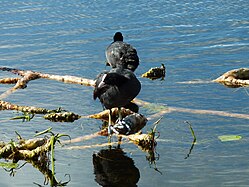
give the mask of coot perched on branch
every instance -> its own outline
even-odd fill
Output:
[[[138,57],[136,49],[129,44],[123,42],[123,37],[121,32],[116,32],[113,38],[114,41],[107,47],[106,52],[107,63],[113,68],[116,68],[118,64],[122,64],[125,69],[128,69],[132,71],[135,71],[139,64],[139,57]]]
[[[119,111],[119,119],[121,120],[122,117],[121,114],[120,108],[126,105],[131,101],[139,94],[141,87],[141,85],[139,81],[136,77],[133,72],[128,69],[125,69],[123,66],[119,65],[115,68],[114,68],[107,72],[104,72],[98,75],[96,81],[95,89],[94,90],[93,95],[94,101],[97,97],[98,98],[105,108],[110,110],[109,116],[108,131],[109,136],[112,132],[111,131],[111,109],[115,107],[118,107]]]

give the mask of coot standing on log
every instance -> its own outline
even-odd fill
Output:
[[[122,119],[121,112],[120,108],[126,105],[131,101],[139,94],[141,87],[141,85],[139,81],[136,77],[133,72],[128,69],[125,69],[123,65],[118,65],[117,67],[112,69],[108,72],[104,72],[98,75],[96,79],[95,89],[94,90],[93,95],[94,101],[97,97],[106,109],[109,109],[108,136],[112,133],[111,126],[111,109],[115,107],[118,107],[119,119],[120,121]]]
[[[139,57],[138,57],[136,49],[129,44],[123,42],[123,36],[121,32],[116,32],[113,38],[114,41],[107,47],[106,52],[107,63],[113,68],[116,68],[118,64],[122,64],[125,69],[128,69],[134,72],[137,67],[138,67],[139,63]]]

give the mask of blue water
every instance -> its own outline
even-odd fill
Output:
[[[71,75],[94,79],[98,73],[105,69],[105,48],[112,40],[113,34],[117,31],[123,32],[125,41],[132,44],[137,49],[141,63],[136,73],[143,86],[138,98],[142,100],[167,106],[195,109],[214,110],[221,110],[227,112],[249,114],[248,104],[249,92],[246,88],[235,89],[227,88],[219,84],[207,82],[232,69],[249,66],[249,4],[248,0],[230,1],[216,1],[212,0],[206,1],[121,1],[75,1],[43,0],[12,1],[2,0],[0,8],[0,66],[37,71],[53,74],[66,75]],[[121,146],[126,155],[134,161],[134,166],[139,170],[140,176],[136,186],[245,186],[249,184],[248,143],[248,119],[231,118],[222,116],[175,112],[164,115],[158,127],[160,133],[157,148],[160,157],[156,164],[162,175],[151,167],[146,159],[146,154],[130,143]],[[41,79],[30,82],[27,89],[19,90],[9,96],[4,100],[21,105],[30,105],[53,109],[61,107],[81,115],[88,115],[102,110],[100,103],[92,100],[92,88],[79,85],[66,84],[54,81]],[[74,138],[90,134],[98,131],[101,125],[101,121],[90,119],[81,119],[72,123],[53,123],[37,116],[31,122],[11,121],[7,119],[20,114],[12,111],[1,111],[0,140],[9,141],[15,137],[14,131],[18,131],[25,138],[31,138],[36,131],[40,131],[52,126],[54,132],[67,134]],[[67,181],[65,174],[70,174],[71,180],[67,186],[100,186],[95,180],[93,161],[93,154],[108,147],[66,150],[56,145],[56,176],[58,180]],[[33,182],[43,184],[44,176],[36,169],[28,164],[16,172],[14,178],[1,168],[0,186],[34,186]],[[150,67],[161,66],[161,62],[165,64],[167,73],[165,81],[152,81],[139,77],[142,73],[146,72]],[[198,140],[189,157],[185,159],[191,146],[192,137],[187,125],[183,121],[190,121],[195,131]],[[228,134],[241,135],[242,139],[238,141],[226,142],[220,142],[218,136]],[[107,142],[105,137],[100,137],[79,143],[73,145],[89,145]],[[155,113],[141,106],[140,112],[147,116]],[[12,86],[10,85],[0,85],[1,94]],[[196,84],[181,83],[199,79],[204,83]],[[0,72],[0,77],[14,76],[7,72]],[[144,131],[149,130],[156,119],[152,119]]]

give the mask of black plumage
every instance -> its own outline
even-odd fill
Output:
[[[100,102],[103,104],[106,109],[110,109],[116,107],[122,107],[126,105],[137,96],[140,91],[141,87],[141,85],[139,81],[136,77],[133,72],[127,69],[121,68],[123,67],[117,67],[119,68],[114,68],[112,69],[108,72],[104,72],[99,75],[98,76],[96,80],[96,84],[93,95],[94,99],[99,98]]]
[[[95,88],[93,93],[93,97],[94,99],[98,98],[105,108],[110,110],[109,119],[108,133],[111,134],[111,128],[110,130],[111,122],[111,109],[115,107],[119,107],[119,119],[121,120],[122,116],[121,118],[120,108],[123,107],[128,104],[138,95],[141,89],[141,84],[132,71],[126,69],[122,66],[118,66],[117,68],[114,68],[107,72],[104,72],[98,75],[96,81]]]
[[[121,32],[116,32],[113,38],[114,41],[107,47],[106,52],[107,63],[113,68],[115,68],[119,65],[121,65],[126,69],[128,69],[132,71],[135,71],[139,64],[139,58],[136,50],[134,47],[127,43],[123,42],[123,37]]]

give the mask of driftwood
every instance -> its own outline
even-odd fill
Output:
[[[14,163],[16,163],[20,160],[23,160],[27,162],[32,164],[32,166],[36,168],[43,174],[45,178],[45,182],[43,183],[48,183],[49,181],[51,186],[65,186],[70,180],[64,183],[60,182],[59,183],[55,177],[54,156],[54,147],[56,142],[59,142],[59,138],[63,136],[67,136],[69,135],[59,134],[55,135],[51,132],[52,128],[50,128],[46,130],[35,135],[36,136],[46,133],[51,133],[51,137],[37,138],[25,140],[17,133],[18,137],[18,142],[14,142],[13,140],[8,143],[2,142],[0,142],[0,159],[10,160]],[[49,160],[48,156],[49,154],[47,153],[51,153],[51,160]],[[11,174],[15,168],[14,167],[10,169]],[[52,169],[50,171],[49,167],[51,161],[51,165]]]
[[[73,121],[77,120],[81,118],[81,116],[71,112],[62,112],[56,113],[52,112],[52,113],[45,114],[43,117],[46,119],[47,119],[54,122],[75,122]]]
[[[14,110],[24,112],[33,113],[40,114],[44,114],[52,112],[52,110],[44,109],[46,108],[41,108],[30,106],[22,106],[18,105],[8,102],[1,100],[0,101],[0,109],[5,110]]]
[[[95,85],[95,81],[94,80],[86,79],[78,77],[65,75],[66,76],[54,75],[46,74],[39,72],[30,71],[26,71],[10,68],[4,67],[0,67],[0,70],[5,71],[6,71],[22,76],[22,78],[8,79],[9,78],[3,79],[2,78],[2,82],[6,84],[8,83],[10,84],[15,83],[15,86],[4,93],[0,95],[0,100],[5,98],[9,95],[14,92],[18,89],[21,89],[26,88],[29,81],[41,78],[46,79],[54,80],[64,82],[66,83],[79,84],[87,86],[93,86]]]
[[[106,121],[110,120],[109,119],[109,110],[105,110],[99,113],[86,116],[83,118],[91,118],[98,119]],[[131,111],[131,110],[123,108],[121,108],[121,113],[122,117],[124,117],[128,115],[135,113]],[[113,108],[112,111],[112,119],[114,123],[118,118],[118,108]]]
[[[15,142],[11,141],[12,142],[6,143],[2,142],[0,148],[0,158],[9,159],[9,160],[13,160],[16,162],[19,160],[33,159],[36,160],[38,159],[40,155],[43,155],[43,153],[47,153],[51,148],[51,144],[50,139],[42,138],[37,138],[33,139],[25,140],[21,138],[20,140],[19,138],[19,142]]]
[[[158,134],[157,127],[161,119],[161,118],[158,120],[152,125],[154,127],[149,132],[142,134],[144,133],[139,132],[134,134],[126,135],[119,134],[115,134],[112,136],[116,136],[119,138],[121,137],[133,143],[138,146],[143,150],[146,151],[154,149],[152,150],[154,150],[156,146],[156,139],[159,137],[155,135]],[[73,143],[76,143],[92,139],[98,136],[107,136],[107,129],[104,129],[90,135],[86,135],[81,137],[79,137],[61,142],[61,143],[65,145]],[[100,144],[89,146],[74,146],[68,147],[65,149],[83,149],[93,147],[104,147],[108,145],[113,145],[114,142],[106,144],[106,143],[99,145]]]
[[[60,108],[59,108],[55,110],[50,110],[43,108],[27,106],[22,106],[18,105],[8,102],[0,100],[0,109],[5,110],[15,110],[19,111],[24,112],[24,116],[17,116],[10,119],[14,120],[21,119],[28,121],[29,121],[33,118],[35,114],[44,114],[43,118],[54,122],[72,122],[81,118],[91,118],[98,119],[106,121],[108,121],[109,115],[109,110],[105,110],[99,113],[86,116],[81,116],[72,112],[65,111]],[[132,133],[136,133],[144,127],[147,121],[147,120],[144,116],[140,115],[132,116],[134,117],[129,117],[129,116],[137,114],[128,109],[122,108],[121,109],[121,115],[122,115],[124,119],[121,124],[117,123],[115,125],[115,123],[118,118],[118,108],[113,108],[112,111],[112,119],[114,124],[113,129],[114,132],[123,134]],[[106,136],[107,135],[107,131],[103,131],[102,133],[98,134]],[[126,128],[128,125],[128,129]]]
[[[66,83],[79,84],[87,86],[93,86],[95,85],[95,81],[90,79],[87,79],[79,77],[66,75],[65,76],[57,75],[45,74],[45,73],[30,71],[19,70],[17,69],[4,67],[0,67],[0,70],[4,71],[8,71],[15,74],[19,75],[23,77],[28,76],[28,75],[33,77],[29,80],[32,80],[40,78],[54,80],[64,82]]]
[[[30,113],[43,114],[45,119],[48,119],[54,121],[64,121],[64,119],[69,119],[76,120],[83,117],[107,120],[109,111],[104,111],[100,113],[86,116],[81,116],[70,112],[59,110],[50,110],[43,108],[17,105],[1,100],[19,89],[24,89],[30,81],[42,78],[59,81],[67,83],[77,84],[94,87],[95,81],[90,79],[86,79],[78,77],[65,75],[65,76],[45,74],[43,73],[31,71],[26,71],[4,67],[0,67],[0,70],[9,72],[22,76],[19,78],[8,78],[0,79],[0,84],[16,84],[10,89],[0,95],[0,109],[9,110],[15,110]],[[0,158],[7,158],[11,159],[16,158],[18,159],[23,158],[28,158],[37,157],[38,153],[48,151],[52,148],[49,140],[39,139],[33,139],[25,143],[17,143],[18,147],[13,147],[14,144],[10,143],[8,144],[0,143]],[[150,120],[159,117],[167,113],[174,112],[181,112],[197,114],[206,114],[249,119],[249,115],[245,114],[231,113],[223,111],[203,110],[192,109],[176,107],[172,107],[155,104],[137,99],[133,101],[139,105],[149,109],[153,108],[154,113],[146,119]],[[241,69],[233,70],[226,73],[213,82],[219,82],[232,87],[245,86],[249,85],[249,68],[243,68]],[[155,137],[155,133],[149,133],[147,134],[135,134],[126,136],[122,135],[122,137],[127,139],[137,145],[143,150],[145,150],[150,154],[156,152],[154,151],[156,144]],[[107,135],[107,130],[104,129],[99,132],[72,140],[71,143],[85,140],[100,136]],[[163,67],[152,71],[152,78],[153,76],[153,72],[159,72],[158,75],[165,75],[165,68]],[[122,109],[122,117],[132,114],[131,110]],[[113,115],[116,116],[117,109],[113,109]],[[12,150],[18,150],[18,154],[14,154]],[[46,148],[43,150],[37,144]],[[15,156],[20,155],[19,158]],[[69,143],[68,141],[63,143]]]
[[[15,144],[14,142],[10,142],[9,144],[3,145],[5,146],[1,148],[0,153],[0,158],[3,158],[12,160],[16,161],[21,160],[38,158],[44,152],[50,151],[49,150],[51,145],[49,141],[49,140],[38,138],[40,139],[31,139],[27,141],[22,144],[20,143],[16,145]]]
[[[153,125],[153,128],[149,132],[142,134],[141,132],[134,134],[126,135],[118,134],[120,135],[115,134],[112,136],[117,136],[119,140],[122,138],[129,141],[127,142],[129,143],[133,143],[133,144],[138,146],[141,150],[147,153],[146,159],[147,159],[150,165],[154,165],[154,169],[160,173],[162,173],[157,169],[156,164],[156,160],[160,159],[159,158],[159,154],[156,152],[156,148],[157,144],[156,140],[159,136],[159,133],[156,128],[159,123],[161,119],[157,120]],[[75,138],[70,140],[64,141],[63,140],[62,144],[67,145],[73,143],[75,143],[88,140],[96,137],[101,135],[102,136],[107,136],[107,129],[105,129],[100,131],[93,134]],[[116,144],[120,145],[121,141],[115,142],[112,141],[111,143],[97,144],[93,145],[73,146],[68,146],[64,148],[66,149],[83,149],[100,147],[113,146]],[[122,144],[123,144],[128,141],[123,141]]]
[[[206,114],[222,116],[229,117],[241,118],[245,119],[249,119],[249,115],[246,114],[232,113],[224,111],[206,110],[191,109],[187,108],[177,107],[172,107],[168,106],[166,107],[159,104],[155,104],[141,100],[136,98],[137,99],[134,99],[135,103],[141,106],[146,107],[151,107],[152,105],[156,106],[157,110],[156,113],[147,118],[148,120],[157,118],[164,114],[174,112],[192,113],[195,114]],[[89,79],[71,76],[65,76],[53,75],[45,74],[37,72],[30,71],[26,71],[3,67],[0,67],[0,70],[4,71],[8,71],[12,73],[17,74],[21,76],[25,76],[25,74],[30,74],[31,72],[35,74],[34,76],[30,76],[28,77],[45,78],[60,81],[71,83],[84,85],[89,86],[94,86],[96,81]],[[242,80],[244,79],[248,76],[247,71],[248,73],[248,68],[243,68],[238,70],[234,70],[230,71],[233,73],[227,72],[226,74],[235,76],[236,74],[240,74],[242,77],[242,79],[236,79],[238,84],[238,81],[242,83],[244,84],[242,85],[248,85],[248,80]],[[8,97],[8,94],[2,94],[1,96],[0,94],[0,99],[4,96]],[[9,109],[14,108],[10,106],[9,108],[5,108],[5,109]],[[213,81],[218,82],[219,78]],[[228,77],[230,76],[224,76],[225,74],[222,76],[225,77],[223,78]],[[2,100],[0,104],[1,105]],[[15,86],[18,87],[20,86]],[[15,110],[17,109],[12,109]]]
[[[19,78],[2,78],[4,79],[0,79],[0,84],[15,84],[21,79]]]
[[[240,87],[249,86],[249,68],[239,68],[241,69],[236,69],[229,71],[225,73],[216,79],[212,81],[214,82],[217,82],[229,87]]]
[[[158,79],[161,78],[161,80],[164,80],[166,71],[165,68],[164,64],[162,64],[161,67],[156,67],[152,68],[143,74],[142,73],[142,77],[151,79],[152,80]]]
[[[14,110],[23,112],[27,115],[14,117],[13,116],[12,120],[21,119],[25,120],[25,119],[29,121],[33,118],[35,114],[45,114],[43,117],[48,120],[56,122],[72,122],[81,118],[81,116],[74,113],[65,111],[60,109],[60,108],[53,110],[49,110],[45,108],[41,108],[32,106],[22,106],[18,105],[8,102],[1,100],[0,101],[0,109],[3,110]],[[31,116],[33,117],[29,118],[29,114],[33,115]]]

